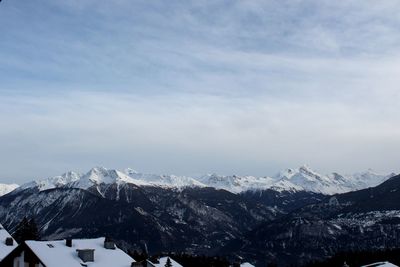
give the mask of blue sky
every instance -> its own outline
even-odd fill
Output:
[[[372,168],[382,172],[399,171],[397,151],[400,147],[400,110],[397,106],[400,99],[400,2],[387,0],[311,1],[144,1],[122,0],[110,1],[76,0],[63,1],[55,0],[29,1],[3,0],[0,4],[0,174],[2,182],[22,182],[35,178],[56,175],[68,170],[84,171],[98,165],[113,168],[131,167],[146,172],[184,174],[188,175],[213,172],[228,174],[272,175],[282,168],[291,167],[306,163],[322,172],[351,172]]]

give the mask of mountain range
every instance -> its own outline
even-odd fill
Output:
[[[369,171],[352,175],[342,175],[335,173],[322,176],[305,165],[295,169],[288,169],[272,177],[203,175],[198,177],[144,174],[128,169],[121,171],[97,167],[84,174],[69,172],[59,176],[29,182],[0,197],[0,222],[12,233],[24,216],[35,218],[43,239],[51,239],[108,236],[115,238],[121,248],[148,250],[149,253],[182,252],[198,254],[239,256],[263,267],[269,262],[276,262],[280,264],[290,264],[328,257],[341,249],[358,249],[400,246],[400,209],[398,205],[400,198],[400,177],[393,174],[382,175]]]
[[[131,169],[126,169],[122,171],[110,169],[110,170],[103,167],[95,167],[85,174],[70,171],[58,176],[33,181],[22,185],[18,190],[37,187],[40,190],[44,190],[63,187],[86,189],[94,185],[107,184],[130,184],[140,186],[158,186],[167,188],[202,187],[211,187],[217,189],[222,189],[234,193],[241,193],[247,191],[254,191],[271,189],[277,191],[303,191],[326,194],[342,193],[366,188],[378,185],[389,178],[395,175],[394,173],[388,174],[378,174],[370,170],[363,172],[350,175],[341,175],[337,173],[333,173],[328,175],[322,175],[305,165],[298,168],[292,169],[287,169],[272,177],[239,176],[235,175],[229,176],[225,176],[214,174],[210,174],[197,177],[193,177],[170,175],[144,174]],[[15,185],[0,185],[0,195],[10,192],[18,186]]]

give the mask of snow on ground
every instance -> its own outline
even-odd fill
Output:
[[[162,267],[166,266],[167,259],[170,258],[170,259],[172,266],[173,267],[184,267],[178,263],[171,258],[170,257],[163,257],[161,258],[160,258],[158,263],[153,263],[154,266],[158,267]]]
[[[7,246],[5,243],[6,238],[10,238],[11,236],[4,228],[0,223],[0,261],[6,256],[15,248],[17,247],[17,244],[14,239],[13,241],[13,245],[11,246]]]
[[[398,266],[393,264],[389,262],[377,262],[379,263],[375,263],[367,265],[361,266],[362,267],[398,267]]]

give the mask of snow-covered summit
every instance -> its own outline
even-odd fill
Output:
[[[124,173],[129,176],[137,180],[143,181],[153,185],[168,186],[181,187],[194,186],[201,187],[205,187],[206,185],[199,181],[191,177],[184,176],[168,175],[146,174],[138,172],[132,169],[127,168],[129,169],[125,169]]]
[[[127,184],[146,185],[150,185],[143,181],[135,179],[118,170],[109,170],[103,167],[95,167],[85,174],[80,177],[80,179],[68,185],[71,187],[75,187],[85,189],[95,186],[103,184],[111,184],[115,183],[120,184]]]
[[[19,186],[16,184],[0,184],[0,196],[2,196],[9,193],[17,188]]]
[[[24,189],[36,187],[37,188],[41,191],[61,187],[66,185],[80,180],[81,176],[81,174],[71,171],[70,171],[58,176],[35,180],[31,182],[21,185],[22,186],[18,189]]]
[[[288,169],[279,173],[275,178],[279,181],[289,181],[294,185],[301,188],[306,191],[309,191],[326,194],[332,194],[345,192],[353,190],[349,186],[348,188],[346,179],[344,177],[337,174],[327,175],[322,175],[316,172],[306,165],[304,165],[296,169]]]

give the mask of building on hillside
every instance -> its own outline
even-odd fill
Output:
[[[235,267],[255,267],[255,266],[247,262],[241,263],[241,261],[238,261],[234,263],[230,266]]]
[[[132,266],[130,267],[165,267],[169,258],[171,265],[169,266],[174,267],[183,267],[182,265],[178,263],[170,257],[162,257],[151,261],[149,260],[144,261],[142,262],[138,262],[132,263]]]
[[[378,263],[374,263],[362,266],[360,267],[398,267],[398,266],[393,264],[389,262],[376,262]]]
[[[166,266],[166,264],[168,260],[169,259],[171,263],[171,267],[183,267],[183,266],[174,260],[170,257],[162,257],[160,258],[154,262],[151,263],[156,267],[162,267]]]
[[[134,260],[127,254],[120,249],[116,247],[115,243],[111,240],[106,238],[97,238],[95,239],[72,239],[52,241],[26,241],[20,245],[4,258],[0,265],[2,267],[80,267],[84,266],[97,267],[131,267]]]
[[[0,223],[0,262],[17,247],[17,243],[16,242],[11,236],[4,228]]]
[[[254,267],[254,265],[250,264],[251,263],[245,261],[245,260],[242,256],[238,255],[234,255],[232,259],[231,258],[231,263],[230,267]]]

